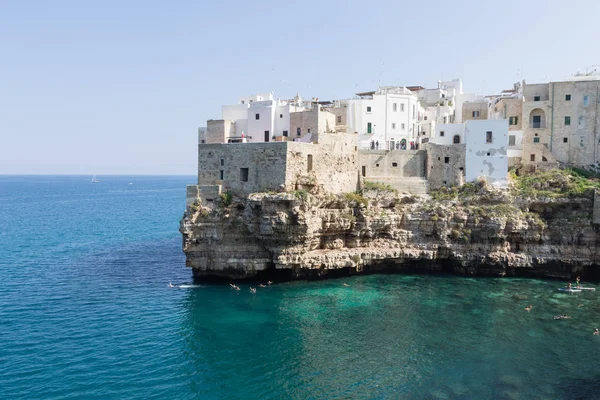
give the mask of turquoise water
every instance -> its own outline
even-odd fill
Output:
[[[100,184],[90,184],[90,177],[0,177],[0,399],[296,399],[351,398],[380,399],[412,398],[423,399],[600,399],[600,337],[591,334],[600,323],[599,293],[562,294],[556,290],[560,282],[519,279],[476,279],[446,276],[374,275],[337,280],[278,284],[251,294],[246,283],[238,293],[227,286],[208,285],[194,289],[171,289],[167,283],[191,283],[191,272],[185,268],[178,223],[184,209],[185,184],[194,182],[194,177],[100,177]],[[558,313],[571,315],[570,320],[552,320]],[[530,313],[523,309],[532,303]]]

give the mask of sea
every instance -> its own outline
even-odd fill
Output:
[[[277,283],[250,293],[251,284],[241,283],[239,292],[225,284],[193,284],[191,271],[186,268],[179,225],[185,206],[185,185],[195,182],[194,176],[97,176],[99,183],[91,184],[91,176],[0,176],[0,399],[600,399],[600,337],[592,334],[600,324],[599,290],[571,294],[557,291],[565,282],[546,280],[499,278],[471,278],[443,275],[370,275],[320,281]],[[589,287],[598,287],[594,282],[583,282]],[[571,317],[556,320],[558,314]]]

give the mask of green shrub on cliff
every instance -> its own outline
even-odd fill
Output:
[[[308,192],[305,190],[295,190],[290,192],[293,194],[299,199],[306,201],[306,200],[308,196]]]
[[[363,190],[370,190],[387,191],[391,192],[398,193],[398,191],[389,185],[383,183],[377,182],[365,181]]]
[[[356,202],[357,207],[358,206],[362,205],[365,207],[369,206],[368,205],[368,199],[356,193],[348,193],[344,194],[345,199],[350,202]]]
[[[220,197],[221,203],[224,207],[228,207],[231,205],[233,196],[231,192],[224,192],[219,195]]]
[[[589,178],[584,175],[583,170],[567,169],[563,170],[557,169],[519,176],[513,175],[513,180],[518,194],[524,197],[539,198],[581,197],[595,189],[600,189],[600,181],[596,178]]]

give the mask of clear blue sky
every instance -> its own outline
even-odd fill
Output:
[[[299,91],[302,96],[328,99],[349,97],[355,92],[392,84],[435,86],[438,79],[462,78],[465,90],[487,95],[509,87],[521,76],[531,83],[561,79],[600,62],[600,43],[598,39],[600,0],[506,0],[498,2],[474,1],[288,1],[8,1],[0,0],[0,173],[151,174],[195,174],[197,126],[204,126],[207,119],[220,117],[220,105],[234,102],[243,95],[274,90],[277,96],[288,97]]]

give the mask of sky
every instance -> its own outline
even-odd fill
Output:
[[[274,91],[276,97],[289,98],[295,96],[341,99],[384,85],[418,85],[435,88],[438,80],[462,79],[464,91],[492,95],[524,78],[530,84],[558,80],[600,64],[600,43],[597,39],[600,0],[506,0],[499,2],[457,0],[451,1],[259,1],[135,1],[66,1],[0,0],[0,174],[195,174],[197,169],[197,127],[206,125],[206,119],[220,119],[221,104],[234,104],[245,95]]]

